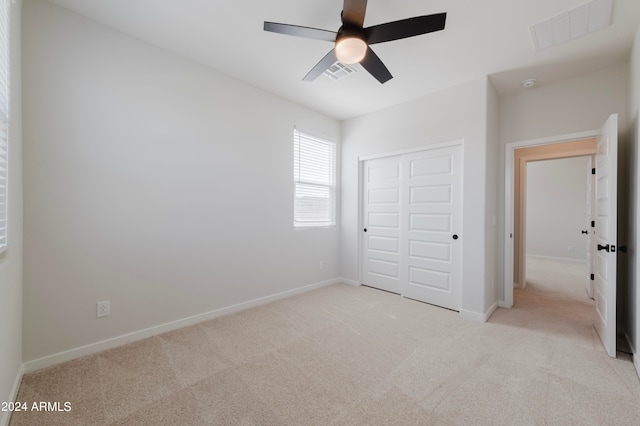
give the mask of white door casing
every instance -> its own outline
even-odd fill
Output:
[[[618,114],[613,114],[605,123],[598,137],[596,157],[596,220],[595,235],[597,247],[595,259],[595,303],[596,307],[595,322],[595,327],[609,356],[616,357],[616,293],[617,219],[617,161],[618,149],[617,145],[618,123]]]
[[[407,297],[455,310],[460,310],[462,266],[462,146],[458,143],[425,150],[364,161],[362,169],[362,263],[361,282],[366,285],[401,294]]]

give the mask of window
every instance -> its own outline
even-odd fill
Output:
[[[294,129],[294,177],[295,185],[294,208],[294,227],[323,227],[335,225],[335,180],[336,158],[336,144],[298,131]]]
[[[8,129],[9,105],[8,101],[9,83],[8,75],[9,73],[9,45],[8,41],[9,35],[9,0],[0,0],[0,251],[4,250],[7,245],[7,202],[8,154]]]

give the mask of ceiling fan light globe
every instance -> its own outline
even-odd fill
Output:
[[[367,44],[363,39],[356,37],[343,37],[336,42],[335,49],[336,56],[341,63],[348,64],[354,64],[360,62],[365,57],[367,50]]]

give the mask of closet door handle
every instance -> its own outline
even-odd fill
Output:
[[[454,234],[452,238],[455,240],[457,240],[459,238],[457,234]]]
[[[610,251],[609,245],[602,245],[598,244],[597,246],[597,250],[599,251],[604,250],[608,252]]]

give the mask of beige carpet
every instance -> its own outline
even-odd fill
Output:
[[[15,412],[10,425],[332,425],[415,425],[419,424],[500,425],[637,425],[640,418],[640,384],[629,358],[609,359],[591,326],[592,302],[563,287],[539,282],[534,273],[527,289],[516,291],[514,309],[499,309],[487,324],[463,319],[456,313],[366,287],[332,286],[25,375],[17,400],[71,402],[71,412]]]

